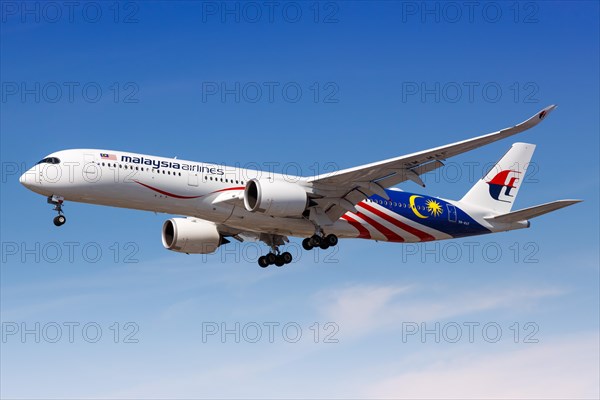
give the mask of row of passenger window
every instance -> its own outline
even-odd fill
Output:
[[[226,183],[232,183],[244,185],[245,184],[244,181],[236,180],[225,178],[220,178],[214,177],[214,180],[212,176],[208,177],[207,176],[203,176],[203,179],[205,182],[208,181],[208,180],[217,182],[218,181]]]
[[[371,202],[379,204],[384,206],[391,207],[396,207],[411,208],[409,207],[411,206],[406,203],[396,202],[381,200],[376,200],[366,199],[367,202]],[[424,210],[427,208],[424,206],[420,206],[418,205],[414,207],[418,210]]]
[[[171,171],[163,169],[161,170],[152,168],[135,166],[125,165],[114,163],[108,163],[102,162],[97,165],[112,167],[113,168],[118,168],[128,170],[132,170],[150,172],[154,172],[160,174],[162,170],[162,174],[166,174],[170,175],[181,176],[181,172],[176,173],[176,172],[171,173]]]
[[[107,163],[103,162],[97,164],[104,167],[106,166],[114,168],[118,168],[128,170],[133,170],[145,172],[151,172],[159,174],[163,173],[162,174],[178,176],[182,176],[181,172],[177,172],[163,169],[156,169],[152,168],[126,165],[127,164]],[[236,180],[225,178],[207,177],[206,175],[202,177],[204,181],[208,181],[208,180],[217,182],[218,181],[226,183],[244,184],[244,181]]]

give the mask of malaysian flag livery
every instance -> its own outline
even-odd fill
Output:
[[[113,154],[104,153],[100,153],[100,157],[103,159],[108,160],[117,160],[116,156]]]

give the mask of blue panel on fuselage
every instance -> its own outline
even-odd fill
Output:
[[[462,237],[488,233],[492,232],[477,222],[466,213],[458,207],[439,198],[402,191],[386,190],[391,202],[384,199],[376,194],[368,199],[380,204],[385,207],[402,216],[420,224],[445,233],[454,237]]]

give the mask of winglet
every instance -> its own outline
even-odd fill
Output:
[[[542,110],[536,115],[538,115],[538,119],[541,120],[543,119],[550,113],[559,106],[555,105],[550,105]]]
[[[514,133],[518,133],[524,131],[533,127],[540,123],[544,119],[554,110],[557,108],[557,105],[551,105],[541,110],[537,113],[525,121],[509,129],[513,130],[517,129]]]

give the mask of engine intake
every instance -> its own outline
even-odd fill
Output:
[[[213,253],[222,244],[227,242],[218,231],[216,225],[208,221],[192,218],[173,218],[164,222],[162,229],[162,242],[164,247],[169,250],[191,254],[206,254]]]
[[[273,216],[282,217],[294,217],[299,216],[306,210],[308,203],[308,196],[306,190],[300,185],[293,183],[275,180],[275,181],[252,179],[246,183],[244,195],[244,204],[247,211],[254,212],[258,212]]]

